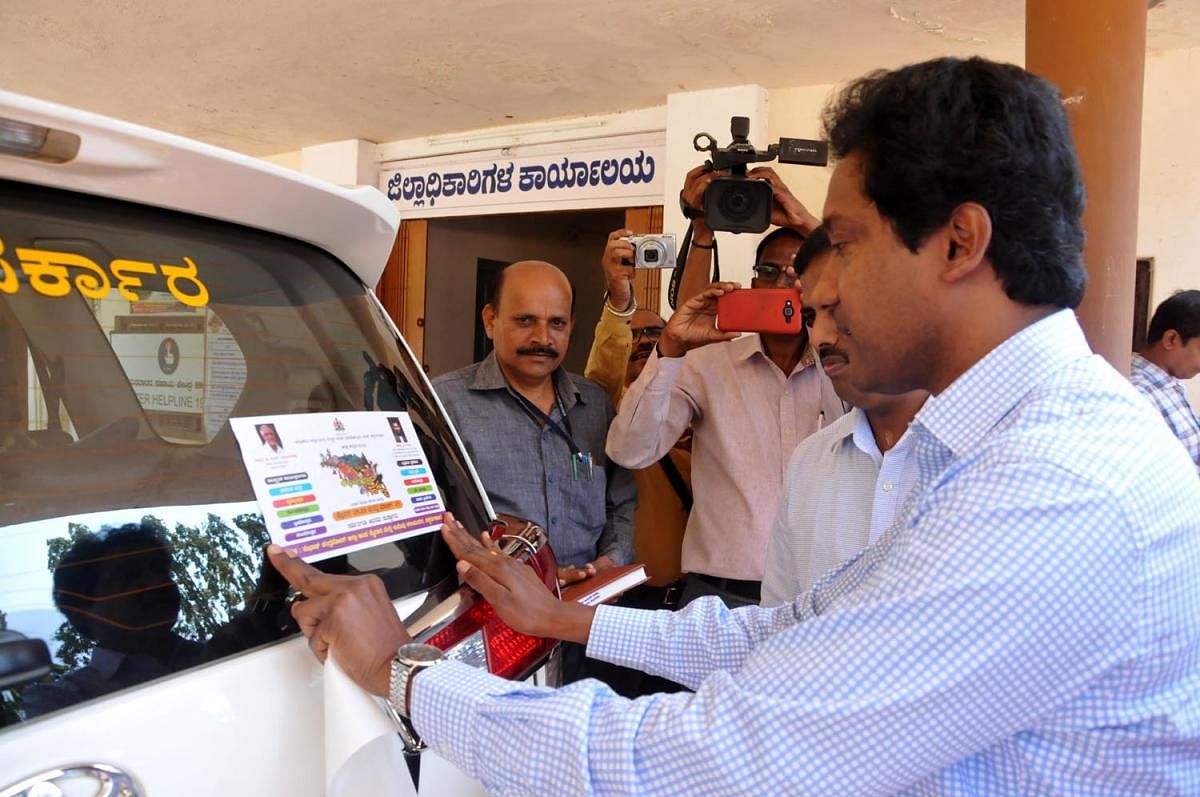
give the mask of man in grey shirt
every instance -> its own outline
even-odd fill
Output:
[[[560,565],[560,583],[569,583],[632,560],[632,525],[637,493],[631,473],[606,459],[605,442],[614,409],[600,386],[561,367],[573,324],[573,289],[565,275],[550,263],[527,261],[510,265],[499,275],[494,302],[483,309],[484,328],[496,347],[483,361],[436,378],[434,385],[461,437],[496,510],[532,521],[546,529]]]

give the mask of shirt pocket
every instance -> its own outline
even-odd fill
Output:
[[[567,503],[567,516],[572,528],[582,535],[587,535],[594,544],[605,528],[607,516],[606,474],[602,466],[596,465],[591,481],[584,478],[571,482],[574,489]]]

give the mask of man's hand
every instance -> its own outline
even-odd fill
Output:
[[[384,696],[388,694],[391,661],[399,647],[412,640],[397,615],[381,579],[375,576],[344,576],[325,574],[273,544],[267,547],[267,554],[278,572],[307,599],[293,602],[292,612],[316,657],[323,663],[331,651],[343,671],[360,686],[371,693]]]
[[[739,336],[739,332],[719,330],[715,327],[717,298],[740,287],[738,283],[728,282],[714,283],[679,307],[669,320],[658,343],[659,353],[665,357],[682,357],[688,350],[715,342],[733,340]]]
[[[561,588],[584,580],[595,574],[595,570],[590,563],[580,566],[560,566],[558,569],[558,581]]]
[[[627,229],[620,229],[610,233],[601,261],[607,285],[609,303],[615,310],[624,311],[630,307],[632,298],[632,289],[631,285],[635,270],[633,265],[635,254],[634,247],[626,238],[634,233]]]
[[[618,566],[610,557],[603,555],[594,560],[579,567],[567,566],[558,568],[558,577],[560,587],[579,582],[600,573]]]
[[[703,217],[704,197],[705,192],[712,181],[720,175],[707,166],[701,165],[689,171],[686,176],[684,186],[680,193],[681,203],[702,213],[696,218],[692,219],[693,231],[692,241],[703,246],[711,245],[714,237],[713,232],[706,224]]]
[[[771,184],[773,191],[772,211],[770,220],[772,224],[792,229],[807,236],[820,224],[820,220],[807,210],[785,185],[774,169],[767,167],[757,167],[747,172],[747,177],[763,179]]]
[[[458,571],[465,581],[489,602],[503,621],[518,632],[535,636],[561,639],[586,644],[595,608],[562,601],[549,591],[530,566],[502,554],[485,532],[478,538],[474,537],[447,512],[443,517],[442,536],[459,560]]]

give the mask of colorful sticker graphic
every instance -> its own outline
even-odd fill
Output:
[[[428,459],[407,413],[385,412],[342,412],[235,418],[229,419],[272,540],[311,562],[438,529],[445,504],[428,466]]]
[[[363,454],[335,455],[327,450],[321,461],[321,466],[332,470],[339,476],[341,487],[357,487],[362,494],[367,495],[381,494],[385,497],[391,497],[376,463],[371,461]]]

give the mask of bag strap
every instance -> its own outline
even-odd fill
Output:
[[[669,451],[658,462],[667,476],[668,480],[679,498],[685,511],[690,513],[693,503],[693,496],[685,480],[676,465],[670,458]]]
[[[671,274],[668,286],[668,302],[671,309],[677,309],[679,284],[690,253],[693,225],[690,221],[678,251],[675,266]],[[719,252],[715,233],[711,249],[713,254],[711,282],[720,281]]]

